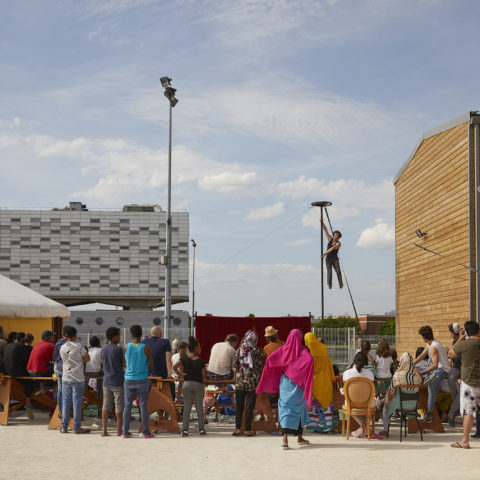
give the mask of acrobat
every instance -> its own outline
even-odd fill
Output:
[[[337,230],[332,232],[333,238],[329,233],[327,228],[324,223],[322,219],[320,219],[320,222],[328,240],[327,251],[321,256],[322,260],[326,256],[327,278],[328,289],[332,289],[332,267],[334,268],[337,275],[340,288],[343,288],[343,281],[339,261],[338,255],[338,251],[342,244],[338,241],[342,236],[341,232]]]

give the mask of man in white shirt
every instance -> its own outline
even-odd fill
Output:
[[[223,380],[228,380],[233,378],[233,369],[235,358],[236,349],[238,342],[238,338],[236,334],[228,334],[225,341],[214,344],[211,350],[209,362],[208,362],[206,375],[208,380],[214,380],[218,381]]]
[[[417,371],[424,379],[427,374],[433,375],[436,377],[433,382],[428,384],[428,402],[427,411],[424,418],[425,423],[430,423],[433,418],[433,410],[435,406],[436,396],[441,383],[448,375],[450,368],[446,349],[442,346],[440,342],[434,339],[432,330],[430,326],[424,326],[419,329],[419,333],[422,337],[425,343],[427,344],[423,351],[415,360],[414,364],[416,365],[428,355],[432,363],[428,368],[417,366]]]
[[[78,434],[85,433],[90,433],[90,430],[81,428],[82,403],[85,386],[84,363],[88,362],[90,358],[85,348],[80,344],[76,342],[77,338],[77,332],[75,328],[71,326],[65,326],[64,333],[67,341],[60,349],[60,355],[63,363],[62,386],[62,424],[61,433],[67,433],[70,414],[70,409],[73,402],[74,426],[74,433]]]

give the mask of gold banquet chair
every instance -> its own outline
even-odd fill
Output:
[[[367,434],[368,439],[370,439],[371,432],[374,433],[375,421],[375,408],[370,406],[375,393],[375,387],[374,382],[362,376],[349,379],[345,382],[343,387],[345,403],[342,407],[342,436],[345,436],[345,417],[347,417],[347,440],[349,439],[351,416],[366,416]],[[371,430],[370,428],[371,421]]]

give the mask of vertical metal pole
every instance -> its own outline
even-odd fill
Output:
[[[164,338],[168,338],[168,332],[171,315],[171,261],[172,247],[171,243],[172,235],[171,197],[171,160],[172,138],[172,106],[170,101],[169,114],[169,136],[168,159],[168,194],[167,211],[166,234],[167,245],[166,249],[167,263],[165,293],[165,321]]]
[[[192,305],[191,324],[191,335],[194,336],[194,328],[195,298],[195,270],[196,250],[196,246],[193,246],[193,251],[194,249],[193,256],[193,268],[192,289]]]
[[[325,259],[321,258],[321,333],[323,339],[324,337],[324,260]],[[321,223],[320,227],[321,241],[321,255],[323,255],[324,251],[323,225],[323,206],[321,206]]]
[[[476,122],[474,131],[475,141],[475,233],[476,231],[475,240],[476,280],[476,292],[475,315],[475,321],[480,324],[480,307],[479,309],[480,302],[480,277],[479,273],[480,265],[479,245],[480,235],[480,125]]]

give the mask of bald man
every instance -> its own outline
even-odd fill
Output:
[[[158,325],[151,328],[149,337],[145,337],[142,342],[150,347],[153,360],[153,364],[149,370],[149,376],[156,376],[166,378],[171,378],[172,371],[171,350],[170,340],[162,338],[162,330]]]

